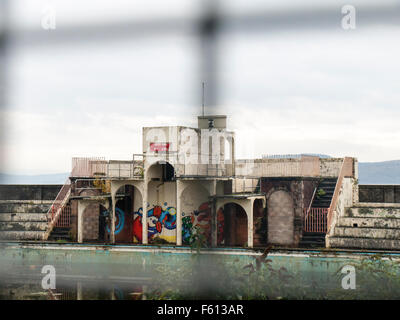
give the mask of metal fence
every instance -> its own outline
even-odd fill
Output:
[[[326,233],[327,231],[327,220],[328,208],[314,208],[306,209],[305,207],[304,212],[304,220],[303,229],[305,232],[316,233]]]

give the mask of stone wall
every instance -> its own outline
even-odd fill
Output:
[[[54,200],[56,197],[62,186],[63,185],[4,185],[0,184],[0,200]]]
[[[359,202],[364,202],[385,203],[400,203],[400,185],[359,185]]]

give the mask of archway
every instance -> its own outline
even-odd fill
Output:
[[[238,246],[242,247],[247,246],[248,238],[248,226],[247,215],[245,209],[240,205],[234,202],[230,202],[225,204],[217,213],[218,220],[217,237],[218,241],[218,245],[227,247]]]
[[[118,188],[113,195],[115,199],[115,243],[142,243],[142,230],[141,219],[142,205],[143,205],[141,192],[137,186],[132,183],[127,183],[115,186],[120,188]],[[101,218],[109,220],[112,214],[112,207],[108,210],[102,211]],[[110,223],[106,224],[104,232],[107,238],[110,237]]]
[[[165,161],[158,161],[149,166],[147,170],[147,177],[149,181],[173,181],[175,180],[175,170],[174,168],[169,162]]]
[[[82,218],[81,226],[82,230],[80,230],[81,234],[81,241],[92,242],[96,242],[100,240],[99,233],[99,216],[101,203],[95,201],[91,201],[83,204]],[[93,196],[97,196],[99,193],[99,191],[94,189],[88,189],[86,190],[81,190],[78,192],[78,196],[91,198]],[[79,204],[76,202],[77,206]],[[76,206],[77,210],[78,212],[78,208]],[[77,230],[79,232],[78,227]]]
[[[293,199],[287,191],[283,190],[275,190],[269,197],[267,202],[268,212],[268,242],[272,244],[287,245],[292,245],[294,242],[294,210]]]

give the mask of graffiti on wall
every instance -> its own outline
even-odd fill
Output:
[[[176,226],[176,207],[168,207],[167,203],[164,203],[164,206],[155,206],[147,210],[148,232],[148,239],[152,240],[158,237],[159,238],[165,240],[165,241],[174,243],[176,240],[176,236],[175,232]],[[142,242],[142,224],[143,208],[141,207],[135,213],[135,218],[133,222],[133,234],[136,240],[137,241]]]
[[[204,202],[199,206],[198,210],[193,211],[189,214],[182,213],[182,240],[184,244],[191,244],[194,227],[197,226],[197,230],[205,236],[208,245],[212,244],[211,243],[211,209],[208,202]],[[218,234],[217,243],[219,244],[223,244],[224,234],[224,214],[221,208],[217,213],[217,236]]]
[[[116,216],[115,227],[115,235],[119,234],[122,230],[124,228],[125,222],[125,215],[124,211],[117,207],[115,211]],[[110,216],[110,215],[109,211],[105,210],[101,212],[101,214],[106,217]],[[111,232],[109,224],[107,224],[106,229],[107,233],[109,233]]]

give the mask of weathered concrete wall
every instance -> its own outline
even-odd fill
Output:
[[[171,222],[176,218],[176,182],[170,182],[150,181],[148,187],[148,217],[149,231],[152,235],[150,239],[159,238],[172,243],[176,243],[176,223]],[[166,217],[166,221],[160,221],[160,217],[162,220]]]
[[[4,185],[0,184],[0,200],[54,200],[56,197],[62,186],[63,185]]]
[[[254,177],[338,177],[343,163],[343,158],[337,158],[321,159],[313,157],[302,157],[304,158],[284,159],[238,159],[235,163],[235,172],[237,176]],[[353,168],[349,168],[350,175],[355,175],[356,172],[353,173]]]
[[[359,185],[359,202],[365,202],[386,203],[400,203],[400,185]]]

